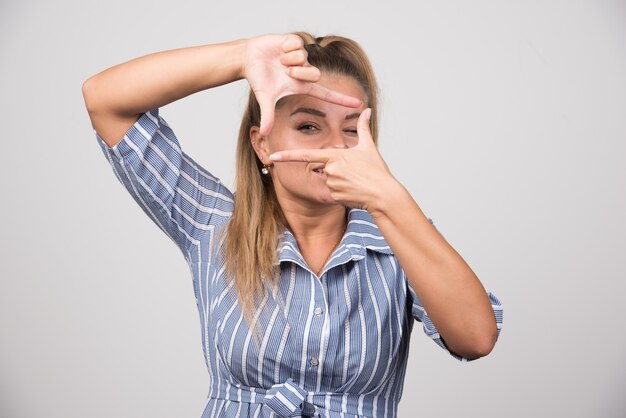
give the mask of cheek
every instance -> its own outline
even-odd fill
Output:
[[[302,146],[298,141],[293,138],[278,138],[268,142],[267,147],[270,154],[276,152],[281,151],[285,151],[295,149],[302,148]],[[290,164],[288,163],[282,163],[285,164]]]
[[[305,163],[293,162],[285,162],[281,163],[275,164],[274,170],[274,174],[279,177],[282,183],[292,183],[300,176],[305,173]]]
[[[351,148],[357,145],[359,141],[359,138],[355,136],[356,137],[351,137],[346,140],[346,144],[348,145],[348,148]]]

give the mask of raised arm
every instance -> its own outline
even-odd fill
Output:
[[[179,247],[187,259],[194,260],[201,242],[205,244],[213,237],[212,230],[228,221],[234,204],[234,196],[213,173],[206,170],[185,153],[172,129],[159,113],[159,107],[196,92],[244,78],[248,81],[256,96],[261,108],[261,131],[270,132],[276,102],[287,94],[310,94],[332,102],[360,106],[360,101],[326,89],[316,83],[320,76],[319,69],[309,66],[302,39],[295,34],[283,35],[267,35],[219,44],[191,47],[155,53],[134,59],[107,69],[85,81],[83,87],[85,101],[99,145],[116,176],[143,210]]]
[[[318,69],[308,65],[302,39],[292,34],[282,35],[267,35],[218,44],[205,45],[171,50],[149,54],[109,68],[93,76],[84,82],[82,88],[86,106],[94,128],[111,148],[116,145],[141,114],[149,110],[160,107],[196,92],[246,78],[254,91],[260,104],[263,120],[261,129],[266,135],[271,128],[275,103],[282,97],[297,93],[310,94],[332,102],[355,107],[361,105],[358,100],[328,90],[315,83],[321,77]]]
[[[149,54],[109,68],[93,76],[84,82],[82,89],[86,105],[93,127],[110,147],[114,147],[142,113],[162,106],[199,91],[234,81],[242,78],[242,67],[245,51],[245,39],[232,42],[178,49]]]

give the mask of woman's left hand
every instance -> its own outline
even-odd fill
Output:
[[[369,125],[371,109],[367,108],[360,114],[357,124],[358,144],[351,148],[345,149],[302,149],[281,151],[271,154],[269,158],[276,163],[285,162],[319,162],[325,164],[324,171],[327,177],[326,182],[332,197],[335,201],[347,206],[361,208],[371,212],[377,209],[377,205],[383,203],[385,191],[389,191],[389,187],[397,186],[397,182],[380,154],[372,138]]]

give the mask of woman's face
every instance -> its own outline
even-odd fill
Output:
[[[351,108],[327,102],[308,95],[293,95],[282,98],[276,106],[274,126],[267,138],[258,136],[258,127],[252,127],[250,134],[252,143],[259,157],[266,165],[270,165],[269,155],[278,151],[296,149],[350,148],[358,144],[357,121],[360,114],[368,105],[364,91],[357,81],[350,77],[327,74],[323,74],[318,83],[328,88],[361,99],[362,105],[358,108]],[[281,162],[271,165],[270,171],[277,196],[280,202],[290,201],[308,206],[337,204],[331,197],[330,192],[326,184],[326,175],[319,170],[323,169],[323,162]]]

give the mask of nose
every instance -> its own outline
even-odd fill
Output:
[[[346,139],[342,133],[332,132],[328,137],[326,142],[323,147],[324,148],[345,149],[349,148],[348,144],[346,143]]]

